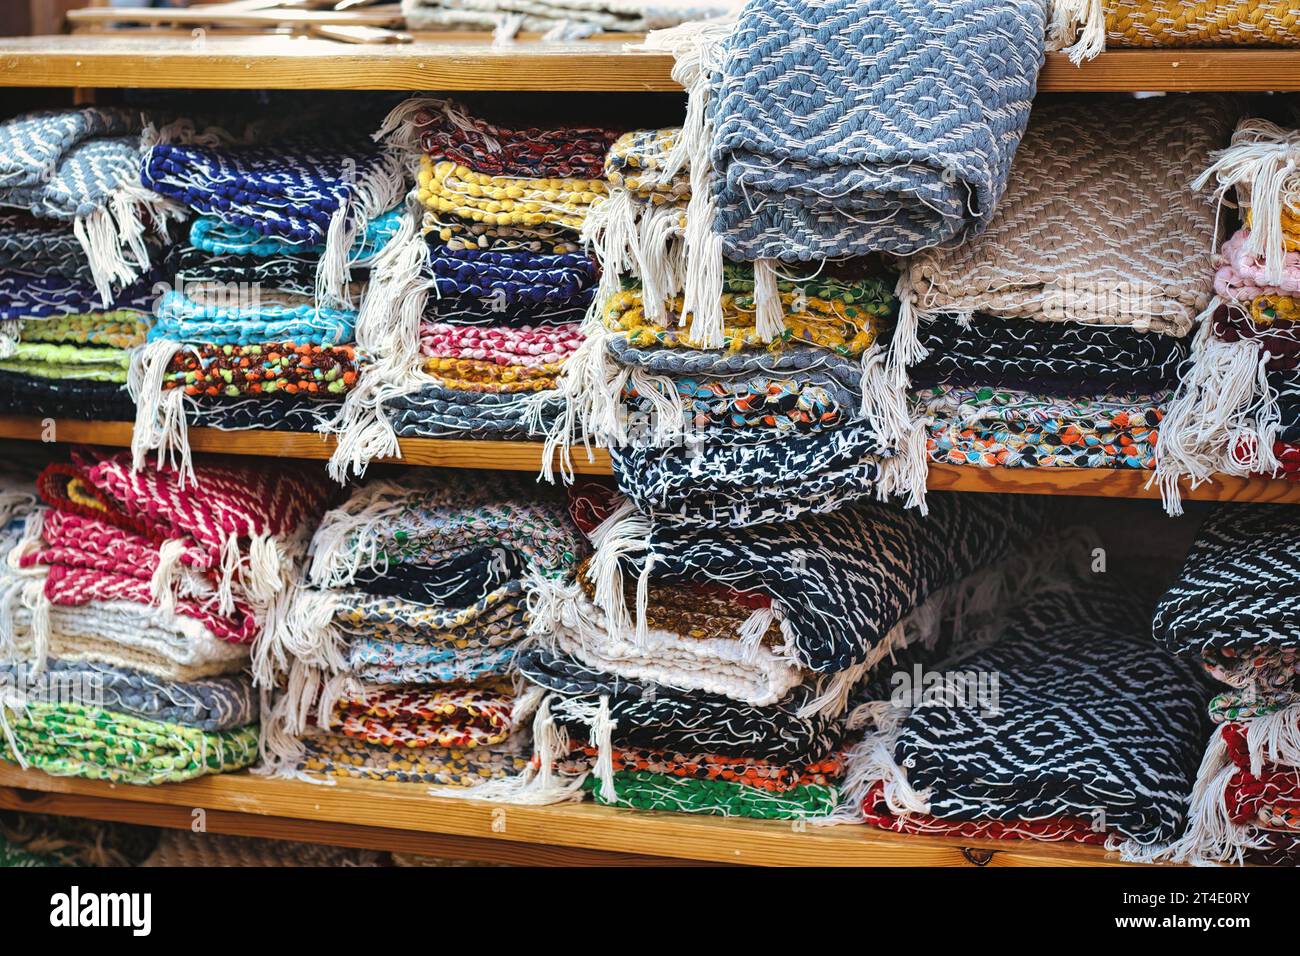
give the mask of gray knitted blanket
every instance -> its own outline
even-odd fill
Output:
[[[1026,126],[1044,53],[1046,18],[1044,0],[749,0],[729,38],[713,91],[712,181],[723,250],[729,258],[807,260],[884,251],[902,254],[979,233],[987,224],[1004,189],[1014,153]]]

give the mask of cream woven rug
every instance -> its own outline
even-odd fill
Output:
[[[1008,188],[986,233],[956,248],[928,250],[910,258],[904,280],[912,308],[923,314],[965,317],[978,313],[1040,320],[1129,326],[1138,330],[1184,336],[1212,297],[1212,252],[1216,235],[1216,208],[1211,199],[1188,185],[1209,165],[1212,152],[1226,145],[1234,117],[1231,100],[1222,96],[1178,96],[1141,100],[1126,97],[1047,97],[1037,103],[1014,163]]]

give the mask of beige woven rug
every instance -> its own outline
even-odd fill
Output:
[[[1037,103],[1016,157],[1007,190],[986,233],[956,248],[928,250],[910,258],[905,278],[913,307],[925,314],[964,316],[980,313],[1040,320],[1131,326],[1139,330],[1185,336],[1212,296],[1212,251],[1216,234],[1216,207],[1206,194],[1194,192],[1189,185],[1209,164],[1212,152],[1226,145],[1234,121],[1233,101],[1227,97],[1174,95],[1140,101],[1127,96],[1045,97]]]

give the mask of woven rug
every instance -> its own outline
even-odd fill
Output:
[[[19,342],[12,354],[0,361],[0,371],[21,375],[50,379],[95,381],[126,386],[129,356],[125,350],[117,349],[34,342],[28,343]]]
[[[151,853],[157,844],[158,831],[150,827],[71,817],[50,816],[22,811],[12,812],[0,812],[0,866],[21,866],[124,867],[137,865]],[[5,858],[5,853],[21,855],[19,859]]]
[[[212,733],[181,725],[149,720],[69,703],[54,705],[31,701],[19,708],[2,707],[8,730],[0,740],[0,757],[57,776],[77,776],[133,784],[157,784],[186,780],[212,773],[234,771],[251,765],[258,758],[257,726]]]
[[[1086,820],[1115,838],[1144,847],[1169,843],[1182,831],[1203,735],[1204,688],[1193,669],[1150,644],[1144,633],[1144,601],[1119,586],[1082,585],[1077,590],[1055,589],[1041,593],[1013,616],[999,642],[960,661],[963,673],[998,675],[997,694],[979,702],[964,699],[952,687],[927,707],[905,700],[874,716],[877,729],[849,754],[849,774],[860,797],[882,782],[886,804],[893,814],[920,814],[949,822]]]
[[[463,105],[450,100],[428,97],[413,97],[405,102],[387,118],[378,135],[385,136],[401,127],[398,140],[409,148],[416,148],[433,158],[451,160],[488,175],[529,178],[602,178],[604,170],[605,154],[620,134],[616,131],[602,128],[562,126],[542,128],[520,128],[496,124],[474,115]]]
[[[157,548],[178,540],[182,546],[169,552],[163,582],[183,568],[212,576],[218,592],[233,595],[237,584],[243,595],[260,604],[279,591],[310,526],[324,509],[331,490],[325,478],[301,464],[280,462],[271,468],[265,463],[215,457],[199,460],[187,483],[182,472],[164,465],[148,471],[133,471],[130,453],[75,449],[70,465],[51,464],[38,479],[38,488],[45,501],[64,513],[80,515],[137,534]],[[163,551],[148,561],[152,570],[165,563]]]
[[[1044,102],[1036,109],[1013,165],[1006,193],[984,235],[957,247],[923,251],[909,261],[906,279],[910,301],[922,314],[966,317],[981,313],[1038,320],[1126,326],[1137,330],[1183,336],[1211,299],[1209,252],[1216,234],[1215,209],[1187,186],[1209,163],[1212,152],[1224,145],[1233,116],[1230,101],[1219,97],[1135,100],[1062,97]],[[1072,169],[1072,188],[1062,193],[1049,169]],[[893,345],[911,362],[922,357],[905,338]],[[1131,197],[1161,197],[1161,201],[1143,204],[1140,212],[1130,210]]]
[[[198,212],[216,215],[226,223],[262,236],[302,244],[323,245],[317,276],[317,291],[322,304],[351,303],[344,289],[349,281],[352,249],[366,234],[367,224],[397,206],[407,189],[399,155],[359,138],[350,142],[338,141],[329,144],[304,142],[275,146],[208,147],[160,143],[148,151],[139,172],[142,184],[159,194],[181,202]]]
[[[948,820],[917,812],[896,813],[889,807],[884,784],[878,781],[872,785],[863,805],[863,822],[873,827],[911,835],[960,837],[981,839],[1028,840],[1043,842],[1066,842],[1086,844],[1104,844],[1107,839],[1106,831],[1091,819],[1066,817],[1024,820]]]
[[[150,343],[162,340],[223,345],[291,341],[301,344],[338,344],[353,341],[357,313],[351,310],[326,308],[308,304],[282,305],[256,303],[223,305],[204,305],[177,291],[170,291],[158,299],[154,309],[155,321],[149,333]]]
[[[203,263],[233,257],[251,267],[281,260],[293,260],[295,266],[301,263],[317,261],[327,250],[324,242],[311,239],[295,240],[274,234],[268,235],[254,224],[242,223],[214,215],[199,215],[192,221],[189,234],[189,246],[182,252],[180,261],[198,268],[210,268]],[[404,207],[396,206],[369,220],[353,239],[347,256],[351,265],[367,269],[400,231],[404,215]]]
[[[826,713],[803,714],[816,695],[809,685],[800,685],[772,706],[757,707],[699,691],[682,692],[666,686],[619,677],[588,667],[571,657],[529,645],[517,657],[519,670],[531,682],[551,692],[548,714],[573,739],[589,740],[596,745],[604,733],[612,746],[771,760],[781,764],[822,759],[839,743],[843,731],[835,715]]]
[[[1043,5],[1003,0],[995,3],[877,0],[867,3],[806,3],[772,0],[747,4],[727,42],[714,97],[714,127],[710,144],[713,197],[724,254],[736,259],[810,260],[883,251],[903,254],[976,234],[987,226],[1005,187],[1013,154],[1025,128],[1042,58]],[[985,45],[993,42],[1004,54],[994,62],[985,57]],[[812,90],[806,81],[809,74],[821,78]],[[923,109],[913,96],[926,89]],[[792,98],[807,100],[795,112]]]
[[[1294,46],[1300,43],[1300,18],[1294,6],[1285,0],[1212,0],[1192,4],[1170,0],[1051,0],[1054,48],[1069,45],[1066,51],[1076,64],[1107,49],[1260,46]]]
[[[862,664],[879,644],[888,642],[902,619],[932,593],[1003,556],[1031,535],[1041,520],[1040,505],[1024,496],[935,495],[929,517],[884,503],[859,504],[794,522],[740,528],[695,528],[654,521],[625,506],[592,537],[597,549],[596,601],[619,627],[630,627],[633,619],[622,599],[623,563],[646,581],[721,583],[733,588],[768,595],[774,603],[767,616],[774,616],[800,664],[816,673],[831,673]],[[640,626],[645,616],[638,611],[634,617]]]
[[[153,304],[152,284],[161,276],[154,273],[110,296],[105,304],[93,285],[51,273],[39,275],[21,271],[6,271],[0,274],[0,321],[11,322],[18,320],[56,318],[72,313],[87,313],[103,308],[149,311]]]
[[[76,344],[117,349],[127,349],[143,345],[151,322],[148,314],[126,309],[105,312],[71,313],[26,324],[22,331],[21,342],[28,343]]]
[[[815,434],[774,435],[768,426],[729,429],[726,444],[694,440],[690,434],[680,447],[619,446],[609,451],[618,486],[639,511],[658,525],[686,528],[741,528],[792,521],[803,516],[830,512],[878,496],[883,463],[888,452],[874,431],[862,426],[839,427]]]
[[[476,222],[505,226],[558,226],[579,232],[589,209],[606,196],[607,186],[603,179],[545,178],[538,179],[487,175],[453,161],[436,161],[422,155],[418,176],[418,199],[434,215],[449,215]]]
[[[181,389],[189,398],[283,396],[309,400],[337,401],[356,384],[362,367],[353,345],[318,345],[283,342],[254,345],[189,345],[172,357],[162,383],[163,390]]]
[[[926,449],[932,462],[989,467],[1071,468],[1122,468],[1155,469],[1159,427],[1170,392],[1154,395],[1098,395],[1070,399],[1015,389],[943,386],[919,392],[912,397],[917,417],[930,421]]]
[[[197,136],[192,123],[175,123],[158,130],[145,124],[148,117],[127,108],[79,107],[26,113],[0,123],[0,150],[6,158],[0,171],[0,205],[21,207],[38,218],[56,221],[72,231],[89,271],[99,305],[108,306],[116,292],[150,270],[158,242],[167,242],[169,225],[183,218],[183,207],[139,185],[142,152],[150,143],[165,139],[210,138],[218,134],[210,129]]]
[[[551,412],[531,406],[526,399],[533,392],[481,392],[447,388],[435,383],[426,385],[407,395],[386,402],[385,411],[396,434],[405,437],[432,438],[458,438],[507,441],[537,439],[559,412],[559,400],[555,399]]]
[[[9,414],[45,418],[97,421],[132,421],[135,416],[135,405],[124,387],[112,384],[65,380],[50,380],[0,372],[0,399]]]
[[[693,586],[651,586],[647,598],[647,634],[639,639],[633,632],[616,630],[592,600],[594,588],[582,578],[587,565],[580,566],[575,592],[547,607],[535,606],[530,629],[542,644],[591,668],[615,676],[685,691],[701,691],[758,707],[775,705],[807,676],[791,658],[779,628],[772,621],[755,641],[742,639],[741,632],[753,609],[723,591]],[[625,596],[634,601],[634,592]]]
[[[1289,509],[1263,506],[1218,507],[1202,526],[1187,555],[1178,579],[1163,596],[1154,616],[1153,631],[1156,639],[1172,652],[1200,662],[1217,679],[1244,691],[1256,686],[1262,692],[1300,689],[1300,646],[1291,619],[1294,614],[1291,584],[1295,550],[1300,541],[1300,524],[1290,516]]]
[[[37,675],[28,664],[0,664],[0,683],[18,692],[24,699],[50,703],[65,701],[101,708],[144,719],[178,724],[210,732],[229,730],[256,722],[259,712],[251,681],[242,675],[189,682],[160,681],[141,672],[92,661],[50,660],[45,671]]]
[[[48,612],[49,635],[38,642],[30,611],[20,607],[13,615],[13,643],[8,649],[14,658],[40,665],[42,652],[52,658],[69,662],[105,664],[135,671],[163,681],[190,682],[237,673],[248,665],[248,648],[215,635],[200,622],[174,612],[163,612],[135,600],[89,600],[74,606],[53,605]]]
[[[1089,396],[1108,393],[1150,393],[1171,389],[1177,384],[1179,367],[1189,354],[1188,341],[1168,336],[1152,336],[1130,328],[1069,323],[1050,326],[1033,322],[978,315],[965,325],[941,319],[921,323],[918,339],[927,356],[907,370],[913,387],[925,388],[938,385],[988,387],[1035,391],[1051,394]]]
[[[838,790],[831,784],[810,782],[780,793],[729,781],[704,778],[689,778],[629,768],[615,770],[612,777],[614,793],[613,800],[603,794],[601,782],[594,776],[587,777],[583,785],[598,804],[644,810],[653,810],[777,820],[797,820],[826,817],[834,811],[838,801]]]
[[[430,785],[439,788],[460,788],[466,790],[493,781],[506,780],[522,773],[529,764],[530,749],[510,740],[495,747],[453,748],[430,747],[397,749],[374,745],[346,736],[309,727],[303,734],[303,755],[295,766],[299,772],[328,777]]]
[[[895,0],[826,4],[763,0],[746,4],[736,21],[720,25],[692,24],[650,35],[645,47],[676,55],[675,77],[690,93],[686,125],[660,180],[688,169],[691,192],[683,234],[684,310],[694,314],[693,337],[713,348],[720,345],[722,318],[718,309],[722,256],[758,262],[759,300],[766,333],[779,329],[781,309],[773,293],[776,260],[805,261],[882,251],[906,253],[977,233],[986,226],[1005,185],[1011,158],[1025,126],[1043,56],[1045,9],[1041,3],[1005,0],[995,3]],[[993,68],[982,50],[991,41],[1003,52]],[[930,24],[929,32],[917,33],[917,22]],[[923,88],[930,94],[917,100],[915,90]],[[792,111],[792,99],[808,102]]]
[[[0,210],[0,271],[16,270],[42,275],[56,275],[93,286],[94,277],[84,250],[75,236],[65,226],[35,217],[28,213],[15,210]]]
[[[1267,717],[1256,717],[1244,722],[1229,722],[1216,727],[1202,761],[1192,798],[1189,823],[1183,838],[1156,858],[1199,864],[1257,862],[1284,865],[1300,826],[1300,716],[1300,710],[1293,706]]]
[[[282,674],[287,689],[266,717],[268,750],[277,766],[332,773],[350,760],[333,741],[312,760],[310,726],[326,732],[339,724],[342,734],[372,745],[411,746],[412,734],[420,733],[420,746],[438,749],[410,778],[441,785],[469,772],[440,751],[504,745],[535,707],[536,694],[521,698],[501,680],[513,672],[517,646],[526,634],[525,578],[565,578],[586,551],[586,543],[569,517],[561,495],[519,475],[433,472],[406,476],[402,482],[373,481],[355,491],[348,501],[328,514],[315,534],[310,572],[256,650],[253,671],[269,682]],[[367,759],[355,761],[363,774],[385,780],[400,761],[362,749]],[[527,744],[516,741],[492,758],[495,770],[481,779],[515,773],[514,760]],[[369,697],[377,701],[372,715],[344,711],[348,700],[364,704]],[[466,697],[455,687],[472,681],[489,697]],[[357,730],[363,718],[374,733]],[[444,714],[445,734],[435,731]]]

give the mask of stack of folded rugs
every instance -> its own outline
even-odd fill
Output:
[[[1212,270],[1215,298],[1195,341],[1192,366],[1182,381],[1171,418],[1177,425],[1176,438],[1165,447],[1160,464],[1171,480],[1186,475],[1196,485],[1217,472],[1237,474],[1261,473],[1300,480],[1300,281],[1300,206],[1295,198],[1300,178],[1294,167],[1300,158],[1300,135],[1293,120],[1286,128],[1264,119],[1246,118],[1239,123],[1230,147],[1215,156],[1196,185],[1214,184],[1221,201],[1234,188],[1243,223],[1218,251]]]
[[[765,331],[756,309],[754,268],[746,263],[726,262],[716,304],[721,308],[720,341],[702,341],[685,306],[677,264],[692,184],[683,169],[661,180],[681,130],[636,130],[615,141],[604,164],[611,198],[595,210],[587,227],[604,269],[600,297],[585,327],[586,342],[561,381],[565,407],[551,428],[551,445],[591,439],[609,447],[620,488],[647,511],[674,515],[684,521],[727,524],[782,520],[806,511],[820,511],[874,492],[884,448],[863,415],[863,366],[893,315],[892,281],[885,280],[879,263],[862,259],[794,271],[775,280],[785,313],[781,327]]]
[[[407,189],[399,157],[364,138],[344,135],[330,140],[288,137],[274,144],[219,146],[161,143],[147,151],[139,174],[143,186],[197,213],[178,259],[176,285],[156,300],[148,344],[133,360],[130,384],[138,409],[133,445],[138,465],[152,448],[171,460],[188,461],[186,419],[211,427],[314,429],[332,423],[365,369],[353,340],[369,269],[401,227],[400,201]]]
[[[5,758],[50,772],[149,785],[242,768],[255,762],[258,748],[257,707],[251,680],[244,671],[273,601],[295,574],[310,528],[323,510],[328,489],[325,478],[292,466],[201,461],[194,466],[199,484],[184,485],[174,469],[133,473],[129,454],[75,450],[71,462],[48,465],[34,483],[45,506],[29,513],[21,529],[10,526],[0,620],[0,657],[9,694],[3,705]]]
[[[1181,0],[1050,0],[1054,48],[1066,47],[1071,59],[1077,63],[1109,49],[1256,46],[1300,46],[1300,15],[1291,0],[1206,0],[1192,4]]]
[[[527,720],[539,695],[515,692],[515,653],[528,628],[524,581],[570,578],[584,548],[558,493],[518,476],[428,472],[399,481],[373,480],[358,489],[344,505],[326,515],[313,539],[311,571],[288,599],[254,664],[260,681],[280,686],[273,708],[263,716],[267,757],[279,772],[429,784],[458,791],[521,772],[528,759]]]
[[[913,390],[913,428],[924,435],[929,461],[990,467],[1155,468],[1164,417],[1188,351],[1188,334],[1213,295],[1207,267],[1216,229],[1214,207],[1186,186],[1224,143],[1232,118],[1229,101],[1216,97],[1154,99],[1060,97],[1037,104],[1012,168],[1006,193],[985,233],[958,247],[929,249],[911,258],[906,266],[904,310],[915,315],[915,349],[896,340],[896,352],[910,355],[908,372]],[[1164,489],[1174,509],[1178,496],[1176,480]],[[1134,204],[1133,197],[1160,198]]]
[[[596,549],[574,580],[532,582],[532,639],[517,659],[522,675],[545,692],[533,724],[535,763],[517,780],[483,793],[497,799],[542,802],[565,799],[585,789],[604,804],[711,814],[790,819],[828,816],[835,810],[844,773],[845,709],[852,688],[882,660],[928,632],[948,608],[973,609],[976,576],[991,602],[990,572],[1039,521],[1035,501],[940,495],[928,519],[888,504],[862,504],[795,522],[737,529],[683,529],[651,521],[599,485],[575,487],[570,509]]]
[[[597,277],[595,262],[578,247],[578,235],[589,210],[603,198],[602,157],[616,133],[594,128],[516,129],[493,125],[444,100],[418,96],[395,107],[377,134],[406,159],[417,182],[407,203],[413,234],[386,264],[383,286],[363,313],[358,339],[385,359],[366,391],[381,420],[372,424],[359,419],[342,432],[335,460],[360,472],[376,454],[398,454],[397,437],[457,437],[505,440],[527,437],[534,428],[535,402],[544,410],[562,365],[583,341],[578,324],[590,304]]]
[[[917,471],[900,452],[908,431],[901,377],[886,370],[886,344],[897,304],[877,253],[906,254],[967,239],[988,227],[1026,122],[1043,58],[1044,6],[1011,0],[990,4],[870,2],[847,8],[755,1],[728,24],[690,24],[650,35],[646,45],[676,54],[675,76],[691,93],[682,129],[634,131],[615,144],[606,162],[611,198],[593,211],[586,230],[603,268],[600,306],[588,322],[588,340],[560,383],[567,404],[552,443],[574,442],[580,432],[610,447],[621,488],[647,510],[718,523],[782,520],[875,494],[906,491],[919,504]],[[962,112],[960,124],[915,117],[911,101],[916,83],[938,90],[933,109]],[[991,65],[981,51],[994,37],[1007,56]],[[918,19],[935,27],[919,34]]]
[[[1187,556],[1180,578],[1162,598],[1154,618],[1154,636],[1164,647],[1203,668],[1219,685],[1228,687],[1210,701],[1209,714],[1215,727],[1198,774],[1187,833],[1164,857],[1193,862],[1246,862],[1293,866],[1300,863],[1300,651],[1294,593],[1300,525],[1288,507],[1225,505],[1216,510],[1202,527]]]
[[[10,413],[120,420],[133,417],[127,390],[127,350],[142,343],[154,283],[163,277],[171,224],[182,216],[183,208],[139,187],[139,163],[145,144],[163,137],[184,138],[180,125],[157,130],[141,112],[108,106],[30,112],[0,123],[0,208],[0,246],[0,393]]]
[[[903,833],[1102,844],[1140,855],[1171,844],[1183,831],[1204,729],[1204,702],[1209,695],[1195,669],[1152,644],[1145,630],[1150,604],[1131,585],[1113,586],[1078,580],[1038,591],[1004,621],[991,642],[954,641],[935,652],[896,662],[927,676],[925,694],[898,695],[885,680],[868,687],[853,715],[869,730],[848,757],[852,812],[869,825]]]

